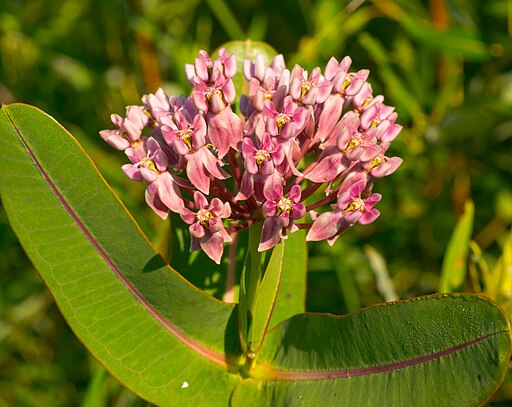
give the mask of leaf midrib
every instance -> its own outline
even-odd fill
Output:
[[[257,380],[290,381],[322,380],[339,379],[344,379],[352,377],[369,375],[393,371],[429,362],[449,355],[469,347],[477,343],[502,334],[510,335],[510,331],[506,330],[487,334],[469,341],[440,351],[393,363],[358,368],[344,369],[338,369],[315,371],[305,371],[276,369],[269,366],[261,366],[261,371],[256,370],[251,377]]]
[[[96,251],[128,290],[147,311],[154,318],[168,331],[178,340],[204,358],[226,369],[228,365],[225,354],[217,352],[196,341],[187,335],[169,321],[161,316],[156,310],[138,291],[122,272],[119,268],[110,258],[86,226],[78,216],[39,161],[35,155],[32,149],[21,133],[15,122],[9,113],[6,105],[1,107],[20,141],[45,181],[66,211]]]

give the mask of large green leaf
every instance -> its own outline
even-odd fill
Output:
[[[500,309],[483,297],[460,294],[433,296],[376,306],[342,317],[323,314],[308,314],[298,315],[279,325],[268,333],[251,378],[239,383],[231,401],[233,406],[264,405],[308,406],[321,405],[344,406],[429,406],[434,405],[473,406],[487,398],[501,382],[510,357],[510,328],[506,318]]]
[[[77,335],[100,362],[124,384],[151,402],[161,405],[227,405],[234,384],[241,380],[239,376],[227,373],[227,354],[235,358],[238,351],[237,315],[235,307],[216,300],[192,286],[173,270],[166,266],[76,142],[58,123],[40,111],[24,105],[3,106],[0,115],[0,130],[2,146],[0,150],[0,187],[2,200],[11,223],[24,248],[50,289],[64,316]]]

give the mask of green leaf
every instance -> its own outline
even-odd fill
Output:
[[[236,17],[228,5],[224,0],[206,0],[206,2],[213,12],[225,31],[231,39],[236,40],[241,40],[245,38],[245,34],[238,21]]]
[[[455,228],[450,239],[443,262],[440,283],[440,292],[445,292],[462,291],[467,271],[466,262],[473,227],[474,211],[474,205],[471,201],[467,201],[464,207],[464,211]]]
[[[243,352],[252,356],[253,351],[250,341],[250,332],[252,321],[254,317],[254,305],[257,294],[257,290],[261,280],[261,264],[262,254],[257,250],[260,234],[261,236],[261,222],[256,222],[249,230],[249,237],[246,255],[240,281],[239,306],[239,331]]]
[[[262,254],[258,249],[261,233],[261,221],[249,228],[249,239],[246,259],[241,277],[239,313],[240,335],[243,349],[251,360],[260,348],[269,324],[277,297],[282,273],[284,252],[284,243],[277,244],[267,256],[262,266]]]
[[[422,24],[418,24],[418,21],[404,14],[404,18],[400,18],[399,22],[409,35],[427,46],[439,51],[457,54],[469,61],[484,61],[490,59],[490,54],[485,43],[479,39],[478,35],[465,32],[461,30],[451,29],[439,31]]]
[[[400,105],[400,111],[408,114],[416,120],[422,123],[426,121],[425,115],[420,104],[419,104],[417,95],[412,94],[408,87],[394,70],[391,65],[390,56],[389,51],[385,49],[381,42],[367,32],[364,32],[358,35],[358,41],[365,49],[371,57],[375,60],[379,67],[378,74],[379,74],[389,90],[390,97]]]
[[[455,29],[451,28],[442,31],[434,28],[419,18],[412,16],[400,7],[396,2],[388,1],[381,1],[376,4],[381,11],[391,19],[396,20],[409,35],[421,43],[433,49],[462,56],[467,60],[476,61],[489,60],[490,54],[485,43],[479,39],[478,33],[469,33],[460,29]]]
[[[485,400],[501,381],[510,356],[510,325],[500,309],[483,297],[459,294],[434,296],[372,307],[345,317],[305,314],[294,316],[269,331],[251,369],[244,372],[237,325],[237,307],[217,300],[192,286],[161,259],[75,140],[54,120],[37,109],[23,105],[9,105],[0,109],[0,195],[13,229],[50,290],[70,326],[91,352],[119,381],[144,398],[157,405],[209,406],[244,405],[323,405],[327,399],[331,405],[429,405],[434,399],[438,405],[474,405]],[[268,285],[274,288],[283,253],[279,244],[268,262]],[[261,297],[261,307],[266,310],[273,300],[271,296]]]
[[[0,152],[0,188],[2,200],[12,226],[24,248],[49,288],[68,323],[98,361],[131,390],[153,403],[160,405],[227,405],[232,389],[241,379],[239,375],[227,373],[227,366],[236,362],[239,349],[235,307],[218,301],[198,290],[165,264],[102,178],[76,141],[54,120],[39,110],[25,105],[2,106],[0,113],[0,134],[2,145]]]
[[[493,279],[498,291],[498,293],[503,294],[510,296],[512,292],[512,277],[511,273],[512,267],[512,230],[506,238],[503,244],[502,254],[497,261],[492,271],[492,275]]]
[[[235,390],[231,402],[233,406],[286,405],[378,406],[409,405],[419,406],[444,405],[477,405],[487,398],[501,383],[509,360],[511,343],[509,323],[500,309],[484,297],[464,294],[430,296],[371,307],[343,317],[337,317],[325,314],[299,314],[268,332],[250,377],[240,383]]]
[[[384,257],[373,247],[369,245],[364,247],[364,251],[371,267],[374,273],[378,292],[379,292],[386,302],[393,301],[399,299],[388,271]]]
[[[238,72],[243,74],[243,63],[246,58],[254,61],[255,57],[261,53],[264,57],[265,64],[269,64],[278,53],[272,46],[262,41],[255,41],[249,39],[241,41],[230,41],[223,44],[218,48],[225,48],[228,54],[237,54]]]
[[[278,293],[283,265],[284,247],[284,243],[282,242],[274,247],[267,266],[264,273],[253,303],[253,312],[251,324],[249,331],[248,340],[251,345],[250,347],[252,351],[257,352],[261,346],[270,321]]]
[[[108,394],[108,382],[109,376],[105,369],[96,363],[94,367],[94,372],[91,380],[84,398],[81,404],[81,407],[87,407],[106,406],[108,402],[109,395]]]
[[[307,247],[305,239],[305,230],[300,230],[290,235],[285,242],[285,247],[282,271],[277,300],[276,300],[269,327],[272,327],[296,314],[305,313],[307,273]]]

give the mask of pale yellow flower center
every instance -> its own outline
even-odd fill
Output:
[[[160,173],[157,169],[155,164],[153,160],[152,160],[148,157],[144,157],[138,164],[138,168],[144,167],[149,169],[157,174],[161,174]]]
[[[301,94],[300,99],[301,99],[311,90],[312,86],[308,81],[301,86]]]
[[[364,145],[364,142],[362,138],[360,132],[352,137],[344,151],[345,153],[361,145]]]
[[[378,156],[374,158],[369,167],[368,171],[370,171],[374,168],[378,166],[383,162],[383,158],[382,155],[378,155]]]
[[[276,123],[279,130],[280,132],[286,124],[288,122],[292,119],[291,118],[289,115],[283,113],[279,113],[276,118]]]
[[[217,147],[213,144],[211,143],[209,143],[204,146],[216,157],[218,157],[218,151]]]
[[[256,150],[254,154],[254,157],[257,164],[260,170],[267,159],[270,159],[271,156],[270,155],[266,150]]]
[[[192,137],[193,133],[192,129],[186,129],[178,132],[178,135],[182,141],[186,144],[190,151],[191,149],[192,151]]]
[[[284,213],[290,213],[293,207],[293,203],[289,198],[283,197],[282,197],[277,204],[276,209],[276,215],[279,216],[283,214]]]
[[[359,210],[364,213],[365,205],[364,201],[360,198],[356,198],[355,200],[351,202],[345,210],[345,212],[350,212],[354,211]]]
[[[204,228],[208,228],[209,226],[209,219],[214,218],[214,216],[210,210],[206,209],[199,209],[195,216],[197,222],[201,224]]]

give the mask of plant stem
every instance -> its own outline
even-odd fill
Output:
[[[236,233],[229,234],[232,238],[232,242],[229,248],[229,260],[227,273],[226,290],[223,299],[225,302],[232,303],[234,302],[234,285],[235,281],[236,259],[236,252],[238,247],[238,243],[237,238],[238,234]]]

